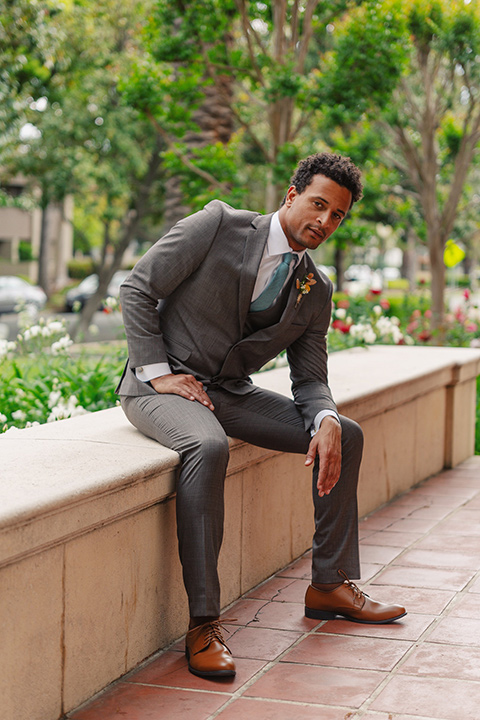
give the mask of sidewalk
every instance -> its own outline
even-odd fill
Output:
[[[224,613],[225,637],[237,663],[237,677],[213,682],[196,677],[187,671],[182,640],[153,658],[67,717],[76,720],[321,720],[480,720],[480,457],[473,457],[453,470],[445,471],[379,510],[360,523],[362,579],[358,584],[377,600],[404,603],[409,614],[402,620],[389,625],[370,626],[339,620],[320,622],[303,617],[303,598],[310,574],[309,553],[246,595]]]

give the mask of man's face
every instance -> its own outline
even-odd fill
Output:
[[[315,175],[310,183],[302,193],[298,193],[294,186],[289,187],[284,205],[280,208],[279,217],[282,228],[292,249],[297,252],[306,249],[315,249],[329,238],[341,223],[350,208],[352,196],[350,191],[323,175]]]

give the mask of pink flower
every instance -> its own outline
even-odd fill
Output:
[[[463,295],[466,300],[469,300],[470,296],[470,291],[469,289],[465,289]]]
[[[421,317],[421,311],[419,309],[415,309],[412,313],[411,317],[413,318],[417,318]]]
[[[377,288],[371,288],[370,291],[371,294],[376,296],[381,294],[382,292],[382,290]]]
[[[432,316],[432,311],[429,309],[427,309],[424,314],[424,317],[430,319]]]
[[[419,325],[418,321],[414,320],[416,321],[411,322],[407,327],[407,333],[410,334],[417,329],[418,329]]]
[[[390,308],[390,304],[388,300],[386,299],[381,299],[379,302],[380,306],[385,310],[389,310]]]
[[[346,299],[342,299],[337,302],[337,307],[340,308],[348,309],[350,305],[349,301]]]
[[[472,322],[470,322],[465,325],[465,329],[469,332],[476,332],[478,328],[477,324]]]

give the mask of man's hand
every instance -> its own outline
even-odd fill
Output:
[[[158,394],[177,394],[191,401],[197,401],[204,405],[213,411],[214,407],[209,397],[203,388],[203,385],[190,374],[168,374],[149,380]]]
[[[323,420],[319,429],[316,434],[312,437],[306,457],[305,465],[309,467],[314,461],[317,454],[319,457],[319,471],[317,483],[318,495],[322,497],[329,494],[338,481],[341,470],[341,426],[333,417],[327,416]]]

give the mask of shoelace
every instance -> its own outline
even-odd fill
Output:
[[[222,644],[230,651],[224,640],[222,631],[227,632],[229,631],[223,626],[220,620],[208,622],[204,637],[204,642],[202,648],[195,653],[201,652],[207,648],[214,640],[218,640]],[[223,622],[228,622],[228,620],[224,620]]]
[[[346,585],[353,591],[354,595],[354,602],[358,600],[359,601],[369,596],[361,590],[355,583],[350,580],[344,571],[340,569],[338,572],[344,579]]]

